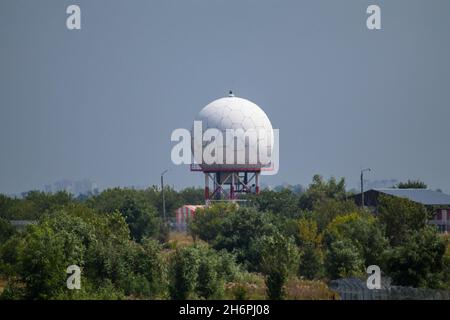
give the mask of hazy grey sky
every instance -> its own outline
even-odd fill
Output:
[[[174,128],[190,128],[193,119],[203,106],[233,89],[236,94],[260,105],[280,132],[280,171],[277,176],[263,178],[263,183],[276,184],[284,182],[308,184],[315,173],[347,178],[349,188],[357,185],[360,166],[374,169],[368,176],[371,180],[420,178],[431,186],[450,191],[450,0],[395,1],[357,0],[340,1],[258,0],[62,1],[0,0],[0,192],[8,193],[25,191],[65,178],[77,180],[87,178],[97,181],[100,187],[158,184],[161,170],[171,168],[166,180],[177,187],[202,184],[202,177],[184,167],[173,167],[170,158],[170,134]],[[366,9],[369,4],[379,4],[382,11],[382,31],[369,31],[366,27]],[[66,7],[71,4],[79,4],[82,12],[82,31],[69,31],[66,27]]]

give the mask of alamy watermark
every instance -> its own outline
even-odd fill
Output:
[[[80,30],[81,28],[81,8],[77,5],[69,5],[66,10],[66,13],[70,15],[66,18],[66,25],[67,29],[72,30]]]
[[[175,165],[190,164],[208,165],[213,166],[218,165],[257,166],[261,167],[261,174],[266,175],[275,175],[279,169],[279,129],[267,129],[261,128],[244,130],[240,128],[222,130],[214,128],[209,128],[203,131],[202,121],[194,121],[192,136],[190,130],[182,128],[175,129],[171,135],[171,141],[178,143],[171,149],[171,160]]]
[[[81,9],[79,5],[69,5],[66,9],[66,14],[70,15],[66,18],[66,25],[67,29],[72,30],[81,30]],[[369,30],[381,30],[381,10],[380,6],[376,5],[369,5],[366,10],[366,14],[370,14],[366,21],[366,25]]]
[[[67,267],[66,272],[66,273],[71,275],[67,278],[66,285],[69,290],[75,290],[73,289],[80,290],[81,288],[81,270],[79,266],[75,265],[71,265]]]
[[[367,288],[371,290],[374,289],[381,289],[381,271],[379,266],[377,265],[371,265],[367,267],[366,271],[369,275],[369,276],[366,283],[367,284]]]

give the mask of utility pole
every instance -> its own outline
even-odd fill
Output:
[[[169,170],[165,169],[161,174],[161,190],[162,196],[163,214],[163,219],[165,223],[166,221],[166,210],[165,203],[164,186],[164,174]]]
[[[363,169],[362,168],[360,177],[361,185],[361,205],[363,209],[364,207],[364,187],[363,182],[364,172],[369,171],[370,173],[371,169],[369,168],[365,168],[367,169]]]

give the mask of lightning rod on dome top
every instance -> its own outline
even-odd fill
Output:
[[[231,90],[229,90],[229,92],[228,96],[230,97],[234,97],[233,91]]]

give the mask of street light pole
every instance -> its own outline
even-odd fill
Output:
[[[367,169],[363,169],[362,168],[360,177],[361,183],[361,205],[363,209],[364,207],[364,187],[363,182],[364,172],[369,171],[370,173],[371,169],[369,168],[365,168]]]
[[[165,169],[161,174],[161,187],[162,199],[163,211],[163,215],[164,223],[166,220],[166,210],[165,203],[164,186],[164,174],[169,170]]]

